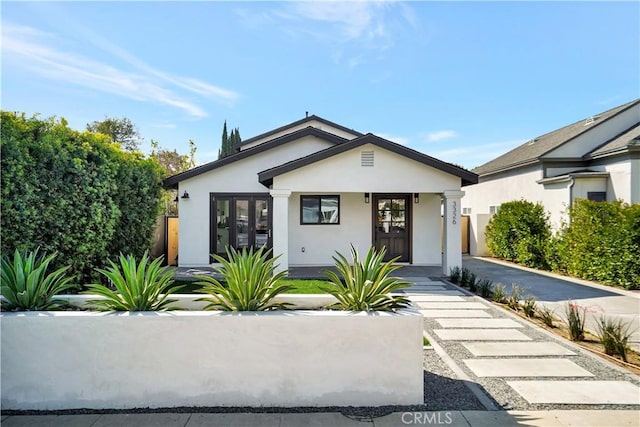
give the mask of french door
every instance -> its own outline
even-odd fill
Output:
[[[212,193],[210,203],[211,221],[210,252],[226,257],[226,247],[232,247],[238,250],[249,247],[270,249],[272,245],[271,230],[272,226],[271,209],[271,197],[267,193],[253,194]]]
[[[410,231],[411,199],[409,195],[395,194],[374,194],[373,201],[374,219],[374,245],[378,251],[384,246],[386,250],[384,262],[399,256],[398,262],[410,262],[411,258],[410,253]]]

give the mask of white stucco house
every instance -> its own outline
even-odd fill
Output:
[[[491,215],[498,211],[501,203],[522,199],[541,203],[549,214],[552,227],[556,230],[566,218],[566,209],[578,198],[612,201],[620,199],[628,203],[640,203],[640,98],[623,105],[581,120],[533,139],[472,170],[479,176],[479,183],[466,187],[462,205],[463,213],[470,216],[471,231],[470,250],[471,255],[486,255],[484,232]]]
[[[362,253],[372,246],[387,248],[388,257],[399,257],[399,262],[421,265],[441,265],[444,272],[461,263],[460,203],[463,186],[478,183],[476,174],[369,133],[364,134],[313,115],[244,141],[233,155],[198,167],[166,179],[165,187],[179,189],[179,267],[210,266],[212,253],[223,255],[226,247],[266,246],[279,256],[279,267],[332,265],[336,250],[348,255],[351,243]],[[443,243],[441,247],[441,209],[444,213]]]

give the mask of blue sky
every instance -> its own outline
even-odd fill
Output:
[[[188,152],[188,139],[196,141],[198,164],[216,159],[224,119],[245,139],[304,117],[305,111],[365,133],[371,132],[437,157],[472,169],[531,138],[640,97],[640,2],[309,2],[2,2],[2,109],[66,118],[72,128],[84,129],[86,123],[109,116],[130,117],[146,140],[142,148],[148,151],[150,139],[158,140],[163,148]]]

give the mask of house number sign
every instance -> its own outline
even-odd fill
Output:
[[[452,224],[456,225],[457,223],[457,201],[452,201]]]

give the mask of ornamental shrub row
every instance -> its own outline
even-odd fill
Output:
[[[640,289],[640,204],[629,205],[621,201],[607,202],[600,202],[578,199],[568,211],[568,220],[555,235],[551,234],[547,215],[540,203],[536,204],[523,200],[505,203],[489,223],[486,230],[487,245],[491,255],[531,267],[548,270],[581,278],[630,289]]]
[[[40,249],[44,252],[59,254],[51,268],[70,265],[68,273],[80,283],[89,283],[98,278],[95,268],[105,265],[108,259],[119,253],[128,253],[139,257],[149,248],[158,211],[161,186],[161,170],[155,161],[143,158],[141,154],[124,152],[105,135],[70,129],[64,119],[41,119],[2,111],[0,125],[1,139],[1,217],[2,239],[0,248],[3,254]]]

